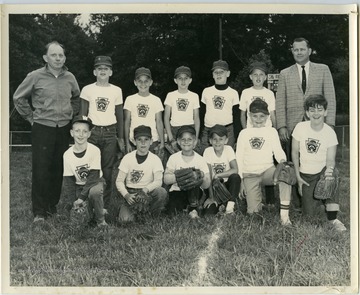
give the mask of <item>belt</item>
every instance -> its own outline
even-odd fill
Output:
[[[116,127],[116,124],[111,124],[113,125],[102,126],[94,125],[94,128],[107,129],[114,127]]]
[[[233,125],[233,123],[229,123],[231,124],[224,125],[224,127],[229,127]],[[206,128],[210,129],[213,127],[209,127],[205,126]],[[214,126],[215,126],[215,125],[214,124]]]

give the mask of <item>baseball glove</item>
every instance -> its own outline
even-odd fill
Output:
[[[70,221],[73,223],[77,224],[81,224],[86,222],[89,221],[90,217],[87,201],[85,201],[79,206],[74,205],[71,209],[70,212]]]
[[[204,174],[200,169],[190,168],[184,168],[180,169],[174,171],[175,175],[177,184],[179,186],[180,190],[187,191],[194,188],[198,187],[202,184],[203,180]]]
[[[135,211],[139,213],[144,213],[149,211],[149,209],[150,197],[141,189],[133,189],[128,193],[135,194],[135,203],[131,205],[131,208]]]
[[[224,180],[221,178],[217,178],[212,181],[213,197],[215,201],[219,204],[223,204],[232,199],[230,192],[229,192],[224,184]]]
[[[297,181],[294,166],[292,162],[288,161],[289,162],[283,162],[278,164],[274,173],[273,178],[274,183],[283,182],[292,185],[296,184]]]
[[[325,171],[321,174],[320,178],[315,187],[314,192],[314,198],[322,200],[330,199],[330,198],[334,197],[337,193],[338,188],[339,184],[339,173],[338,171],[335,167],[331,175],[325,175]]]

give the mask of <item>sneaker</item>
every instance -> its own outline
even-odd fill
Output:
[[[191,218],[192,219],[200,218],[199,217],[198,213],[195,209],[193,210],[189,213],[189,215]]]
[[[108,226],[108,225],[105,220],[97,224],[97,227],[104,227]]]
[[[340,220],[336,219],[334,220],[329,221],[332,226],[336,231],[340,232],[345,231],[347,230],[343,223]]]
[[[41,222],[45,221],[45,218],[43,216],[37,215],[34,217],[33,223],[34,221],[34,223]]]
[[[235,202],[231,201],[228,201],[225,211],[225,214],[230,214],[234,213],[234,210]]]

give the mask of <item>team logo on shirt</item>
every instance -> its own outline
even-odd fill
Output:
[[[178,98],[176,104],[177,102],[177,107],[178,111],[186,111],[189,104],[189,103],[188,99],[182,98]]]
[[[222,110],[225,103],[225,101],[224,97],[215,95],[213,98],[213,104],[215,109],[217,109]]]
[[[139,103],[137,107],[138,113],[138,117],[146,117],[148,113],[149,109],[148,105],[140,104]]]
[[[131,175],[130,180],[131,183],[138,183],[142,178],[144,174],[145,173],[141,170],[134,170],[129,174]]]
[[[254,137],[249,140],[249,141],[252,148],[252,149],[256,149],[261,150],[262,147],[265,141],[262,137]]]
[[[85,165],[76,166],[76,170],[75,170],[78,176],[81,180],[82,181],[86,181],[88,174],[89,176],[90,166],[87,164],[83,164]]]
[[[318,152],[320,145],[321,145],[319,140],[310,138],[308,138],[305,142],[306,148],[308,153],[315,154]]]
[[[104,112],[106,111],[109,104],[109,99],[107,98],[101,97],[99,97],[95,100],[96,104],[97,111]]]
[[[225,163],[214,163],[213,166],[213,170],[215,174],[218,174],[224,172],[226,167]]]

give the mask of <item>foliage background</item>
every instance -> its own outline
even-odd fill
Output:
[[[121,87],[125,97],[136,92],[133,80],[135,68],[142,66],[149,67],[152,71],[154,83],[151,92],[164,100],[167,92],[175,89],[173,78],[174,69],[181,65],[187,65],[193,70],[193,80],[190,89],[200,95],[204,88],[213,84],[213,80],[210,71],[213,61],[219,59],[220,54],[219,45],[220,34],[219,25],[221,21],[222,58],[229,62],[231,73],[229,84],[240,92],[245,88],[251,86],[248,76],[248,64],[254,59],[261,59],[267,63],[271,73],[276,73],[294,63],[290,48],[293,39],[302,36],[308,39],[313,50],[311,61],[327,64],[332,72],[337,96],[337,124],[348,124],[349,102],[349,46],[348,15],[286,14],[92,14],[89,23],[83,27],[79,23],[79,14],[9,14],[10,88],[10,130],[30,130],[30,125],[21,118],[13,108],[12,96],[17,87],[29,72],[43,66],[44,46],[54,39],[65,45],[67,58],[66,65],[77,78],[80,88],[94,81],[92,72],[93,60],[96,55],[110,55],[114,62],[114,73],[110,82]]]

